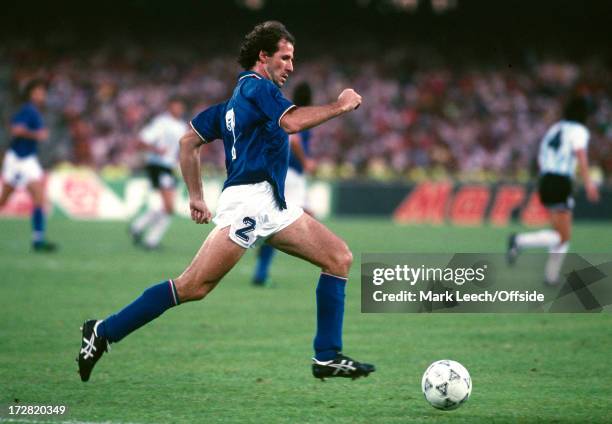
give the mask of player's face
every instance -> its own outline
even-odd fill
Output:
[[[185,107],[183,103],[178,101],[174,101],[169,104],[169,110],[172,115],[176,118],[180,118],[184,113],[185,109]]]
[[[46,100],[46,96],[47,92],[45,87],[41,85],[36,87],[31,91],[31,93],[30,97],[32,102],[40,106],[44,104]]]
[[[264,64],[264,68],[268,74],[270,80],[280,87],[282,87],[287,80],[291,72],[293,72],[293,58],[294,48],[293,44],[283,39],[279,41],[279,49],[271,56],[266,56],[266,61]]]

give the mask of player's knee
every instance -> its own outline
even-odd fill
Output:
[[[559,244],[561,244],[565,243],[569,241],[571,236],[571,231],[572,230],[563,228],[561,229],[557,229],[556,231],[559,237]]]
[[[336,250],[330,257],[330,262],[328,265],[328,272],[334,275],[343,276],[347,276],[353,261],[353,257],[352,253],[346,244],[343,243],[342,248]]]
[[[352,266],[353,260],[353,255],[351,250],[347,246],[344,253],[343,254],[342,262],[344,266],[348,269]]]
[[[36,194],[32,196],[32,203],[35,208],[40,208],[44,206],[44,198],[41,193],[36,193]]]

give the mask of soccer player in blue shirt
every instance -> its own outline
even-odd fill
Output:
[[[258,239],[265,238],[275,248],[304,259],[320,267],[321,273],[316,291],[317,309],[317,328],[314,342],[313,375],[318,378],[333,377],[356,378],[367,375],[375,370],[373,365],[358,362],[342,354],[342,328],[346,282],[353,256],[344,241],[298,207],[285,202],[284,185],[289,156],[288,133],[299,132],[351,111],[360,106],[361,98],[353,89],[345,89],[335,102],[321,106],[297,107],[283,96],[280,89],[293,71],[294,38],[280,22],[268,21],[256,26],[244,39],[238,61],[246,71],[240,74],[231,99],[200,112],[191,122],[191,129],[180,140],[180,164],[190,199],[191,219],[199,224],[209,223],[212,217],[203,196],[199,150],[203,144],[222,138],[225,147],[227,175],[214,220],[215,226],[188,267],[180,276],[150,287],[138,298],[119,312],[101,320],[88,320],[83,324],[81,348],[78,355],[79,371],[82,381],[87,381],[94,366],[111,343],[117,342],[174,306],[206,297]]]
[[[32,223],[32,247],[34,252],[51,252],[56,250],[56,245],[46,240],[45,236],[44,189],[42,168],[37,158],[38,144],[47,141],[49,136],[48,130],[45,126],[40,110],[46,102],[47,86],[43,80],[36,79],[29,82],[25,89],[26,96],[28,100],[12,118],[10,128],[12,139],[10,146],[4,157],[2,171],[2,192],[0,196],[0,209],[4,206],[16,188],[25,187],[33,200]]]
[[[292,203],[304,209],[304,212],[312,214],[307,208],[307,184],[305,174],[313,171],[315,165],[310,156],[310,146],[311,130],[308,129],[295,134],[291,134],[289,138],[290,150],[289,162],[285,184],[285,196],[288,203]],[[270,267],[276,251],[270,244],[263,244],[259,249],[255,271],[252,282],[254,286],[259,287],[266,286]],[[302,82],[295,87],[293,94],[293,100],[296,106],[301,107],[306,106],[310,106],[312,102],[312,94],[310,86],[307,82]]]

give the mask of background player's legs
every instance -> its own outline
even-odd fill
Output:
[[[162,212],[154,209],[148,209],[137,217],[131,224],[129,229],[132,237],[135,243],[140,243],[142,235],[145,231],[157,218]]]
[[[148,208],[144,212],[134,219],[134,221],[130,224],[129,229],[130,234],[135,245],[136,244],[140,244],[142,240],[143,235],[148,228],[157,220],[160,215],[162,215],[162,211],[156,209]],[[155,183],[152,184],[155,186]]]
[[[15,188],[5,182],[3,182],[0,195],[0,209],[3,208],[13,192],[14,192]]]
[[[303,214],[299,219],[289,226],[271,237],[268,242],[274,247],[287,253],[304,259],[320,267],[322,271],[316,291],[317,307],[317,329],[314,341],[315,356],[318,361],[326,361],[335,358],[337,353],[342,350],[342,330],[346,281],[352,261],[352,254],[345,242],[338,237],[323,225],[307,214]]]
[[[276,251],[271,245],[267,244],[263,244],[258,250],[257,261],[255,271],[252,282],[256,286],[264,286],[268,278],[269,270],[274,256]]]
[[[560,210],[558,211],[550,211],[550,216],[551,224],[553,228],[558,234],[560,238],[558,244],[568,243],[571,237],[572,221],[572,215],[573,215],[571,210]]]
[[[548,248],[549,255],[545,269],[545,281],[549,284],[554,284],[558,282],[559,274],[566,254],[569,248],[569,242],[571,234],[572,218],[572,214],[571,210],[550,210],[550,217],[552,228],[531,232],[522,233],[511,236],[509,243],[509,248],[508,252],[509,262],[513,263],[519,250],[527,248]]]
[[[34,248],[37,248],[45,245],[45,215],[43,207],[44,205],[44,185],[42,180],[31,181],[27,186],[27,189],[31,196],[33,202],[32,219],[32,240]]]
[[[162,188],[159,190],[162,201],[162,210],[157,212],[153,219],[149,224],[150,229],[144,241],[145,246],[152,249],[158,247],[160,242],[168,228],[171,222],[171,218],[174,212],[174,198],[175,194],[174,189]]]
[[[549,255],[545,269],[545,279],[548,284],[556,284],[558,281],[560,271],[566,254],[569,248],[569,241],[571,236],[572,220],[572,210],[563,210],[561,211],[550,211],[550,217],[552,226],[559,237],[558,243],[552,246],[549,246]]]
[[[532,248],[550,248],[559,244],[560,236],[556,230],[552,229],[545,229],[531,232],[520,233],[516,235],[516,244],[519,249]]]
[[[545,248],[550,249],[559,244],[560,240],[560,235],[555,229],[543,229],[542,230],[527,232],[516,234],[511,234],[508,239],[508,243],[506,255],[507,262],[511,265],[515,263],[521,250],[535,248]]]
[[[119,312],[106,318],[98,327],[97,335],[105,338],[110,342],[117,342],[132,332],[161,315],[165,310],[184,302],[203,299],[217,284],[220,280],[238,261],[246,250],[230,240],[228,235],[229,227],[221,229],[215,228],[207,238],[187,269],[177,278],[173,280],[168,280],[150,287],[138,298]]]

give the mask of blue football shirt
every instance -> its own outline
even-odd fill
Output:
[[[247,71],[240,74],[231,98],[227,101],[213,106],[197,114],[191,122],[191,126],[205,143],[219,139],[223,140],[226,159],[227,178],[222,189],[232,186],[250,184],[267,181],[272,185],[276,199],[280,208],[285,209],[284,187],[289,158],[288,134],[280,127],[280,121],[284,114],[295,106],[292,102],[285,98],[278,87],[271,81],[252,71]]]
[[[303,150],[306,157],[310,157],[310,146],[311,130],[304,130],[299,133],[300,141]],[[304,170],[302,164],[292,151],[290,151],[289,166],[290,168],[294,169],[297,173],[302,174]]]
[[[45,127],[42,116],[33,103],[26,103],[21,108],[13,117],[11,121],[11,125],[20,125],[31,131],[36,131],[44,128]],[[18,157],[26,157],[37,153],[38,142],[34,139],[23,137],[13,137],[10,148]]]

